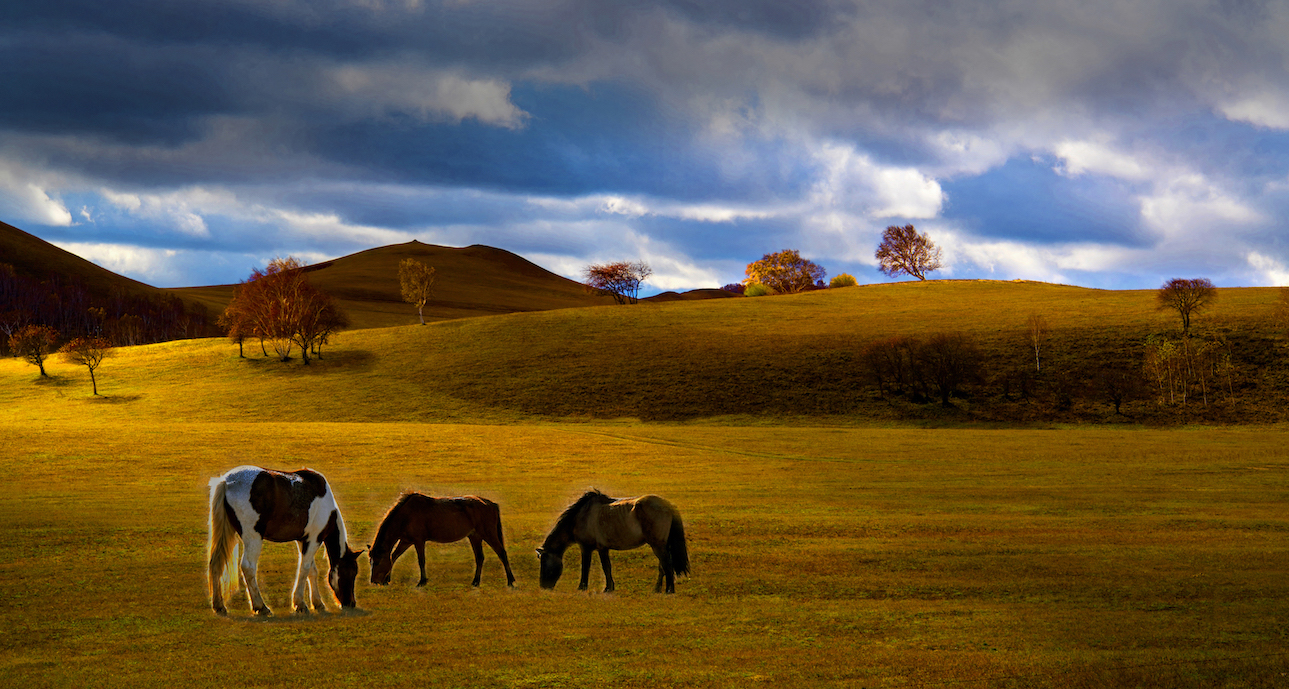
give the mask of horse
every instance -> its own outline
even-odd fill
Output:
[[[368,554],[371,564],[371,583],[381,585],[389,584],[394,563],[409,547],[415,547],[421,574],[418,586],[427,584],[424,547],[425,542],[449,543],[468,538],[473,550],[476,566],[472,586],[479,587],[484,558],[482,543],[487,542],[502,562],[507,578],[507,585],[513,587],[515,581],[504,545],[499,508],[495,502],[475,496],[437,498],[414,492],[404,493],[382,520]]]
[[[217,615],[226,615],[225,599],[237,589],[237,570],[246,587],[254,615],[271,616],[273,611],[264,603],[257,580],[257,565],[263,542],[299,542],[300,553],[292,596],[295,613],[306,614],[310,612],[305,590],[311,592],[313,608],[322,613],[326,609],[318,586],[315,559],[319,545],[325,545],[330,566],[327,580],[341,608],[356,608],[355,587],[360,551],[354,552],[349,548],[345,523],[326,479],[318,472],[306,469],[291,473],[243,465],[210,480],[210,504],[209,585],[212,608]],[[239,540],[244,550],[238,569],[234,569]]]
[[[594,489],[587,492],[564,511],[541,547],[537,549],[540,560],[540,586],[545,589],[553,589],[562,574],[564,551],[575,542],[581,547],[581,576],[578,591],[587,590],[592,554],[597,552],[605,575],[605,593],[615,590],[608,550],[629,550],[648,544],[659,560],[659,573],[654,593],[662,592],[665,580],[667,594],[675,593],[675,574],[689,575],[689,562],[683,524],[680,514],[670,502],[653,494],[627,499],[613,499]]]

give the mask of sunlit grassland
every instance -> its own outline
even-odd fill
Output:
[[[1283,681],[1289,600],[1288,458],[1280,431],[1262,429],[995,431],[577,424],[500,426],[421,424],[88,422],[7,422],[0,515],[0,680],[10,685],[291,684],[491,686],[682,685],[915,685],[970,681],[979,686],[1215,685],[1273,686]],[[430,586],[415,590],[415,559],[400,560],[389,588],[359,585],[360,614],[299,618],[286,614],[294,547],[267,547],[261,577],[278,618],[255,622],[238,600],[231,620],[208,611],[203,576],[207,478],[240,463],[315,467],[333,483],[355,544],[369,542],[378,519],[400,490],[481,494],[498,501],[519,586],[510,592],[490,551],[480,590],[470,589],[471,559],[465,543],[429,548]],[[574,571],[551,594],[537,588],[534,549],[564,505],[591,485],[615,494],[661,493],[679,506],[687,521],[694,572],[671,598],[652,594],[653,564],[642,550],[615,555],[617,594],[577,594]]]
[[[100,398],[93,398],[85,370],[52,359],[47,380],[16,359],[0,362],[0,686],[44,685],[645,686],[1281,686],[1286,680],[1289,607],[1289,459],[1283,427],[974,429],[952,417],[938,429],[908,428],[854,403],[859,378],[852,352],[872,337],[955,328],[975,334],[995,357],[1008,357],[1029,312],[1045,312],[1058,343],[1093,346],[1175,327],[1146,292],[1109,292],[1031,283],[945,282],[863,287],[784,297],[573,309],[343,333],[312,366],[263,358],[252,341],[243,360],[226,340],[199,340],[121,349],[98,370]],[[335,487],[356,548],[370,542],[378,519],[402,490],[480,494],[498,502],[519,587],[509,592],[496,557],[487,551],[482,588],[471,590],[472,559],[465,543],[430,548],[430,586],[417,590],[414,554],[398,562],[391,587],[358,586],[359,613],[301,618],[286,614],[296,549],[268,546],[260,575],[278,618],[252,621],[239,593],[231,620],[210,614],[204,585],[207,479],[239,464],[320,469]],[[617,496],[654,492],[672,499],[687,520],[694,572],[671,598],[652,594],[654,563],[644,550],[614,555],[617,594],[577,594],[574,566],[552,594],[537,588],[535,549],[564,505],[593,485]],[[1252,329],[1270,313],[1275,290],[1225,290],[1205,321]],[[641,422],[683,416],[685,423]]]

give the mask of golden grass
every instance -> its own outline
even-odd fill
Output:
[[[315,366],[239,357],[224,340],[199,340],[121,349],[99,369],[101,398],[92,398],[85,370],[52,360],[48,381],[17,360],[0,360],[0,468],[6,483],[0,507],[0,684],[18,686],[290,685],[399,686],[1278,686],[1284,683],[1289,553],[1283,426],[1155,430],[1088,427],[1051,430],[900,427],[860,405],[819,415],[817,399],[846,402],[854,347],[876,334],[936,330],[948,323],[1002,343],[1037,305],[1070,341],[1103,331],[1121,338],[1170,327],[1144,293],[1105,292],[1036,284],[950,282],[854,288],[795,296],[551,311],[345,333]],[[376,522],[401,490],[480,494],[498,502],[519,587],[508,592],[499,564],[488,551],[481,589],[471,590],[472,559],[465,543],[430,548],[430,586],[415,590],[415,558],[400,560],[390,588],[358,587],[359,614],[252,621],[239,596],[232,620],[210,614],[204,587],[207,479],[241,463],[320,469],[333,484],[356,545],[371,539]],[[577,594],[572,570],[552,594],[537,589],[535,548],[563,506],[592,485],[615,495],[661,493],[680,507],[689,531],[694,572],[671,598],[651,594],[655,566],[644,551],[615,554],[616,595]],[[296,549],[280,544],[266,549],[261,576],[270,604],[285,614]],[[1226,290],[1210,318],[1243,327],[1274,302],[1274,290]],[[675,424],[639,422],[686,406],[722,415]]]
[[[1282,681],[1289,556],[1282,432],[1250,429],[1178,431],[940,431],[639,425],[483,426],[429,424],[25,422],[6,424],[6,498],[0,512],[0,680],[9,685],[314,684],[405,686],[767,685],[914,686],[959,683],[982,686],[1273,686]],[[243,462],[318,468],[329,476],[356,542],[370,540],[379,517],[401,489],[482,494],[499,502],[518,589],[506,591],[500,566],[489,551],[481,589],[469,588],[472,563],[465,543],[429,548],[430,586],[415,590],[415,559],[400,560],[389,588],[359,585],[360,613],[255,621],[237,596],[232,619],[218,619],[208,611],[203,577],[207,478]],[[689,532],[694,571],[672,598],[651,594],[655,566],[643,550],[614,555],[617,594],[578,594],[570,571],[553,593],[537,589],[535,548],[563,506],[590,485],[618,495],[660,492],[681,508]],[[285,614],[296,549],[279,544],[266,549],[261,575],[270,603]]]

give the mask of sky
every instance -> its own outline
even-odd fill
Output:
[[[279,255],[315,262],[410,239],[451,246],[495,245],[576,280],[588,263],[644,259],[654,271],[643,293],[718,286],[743,279],[745,265],[767,253],[793,248],[834,275],[847,272],[863,283],[886,281],[873,256],[886,226],[912,224],[943,249],[944,266],[933,278],[1027,279],[1112,289],[1154,288],[1173,277],[1207,277],[1220,286],[1289,285],[1289,2],[1245,0],[896,0],[865,2],[834,0],[447,0],[47,0],[0,4],[0,219],[129,277],[162,287],[235,283]]]

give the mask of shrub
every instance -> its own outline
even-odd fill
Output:
[[[756,297],[774,294],[774,291],[764,284],[757,283],[746,286],[744,295],[750,297]]]
[[[731,283],[720,287],[724,291],[739,294],[744,294],[745,292],[746,286],[740,283]]]
[[[857,285],[857,280],[851,275],[843,273],[833,277],[829,283],[829,288],[851,287]]]

